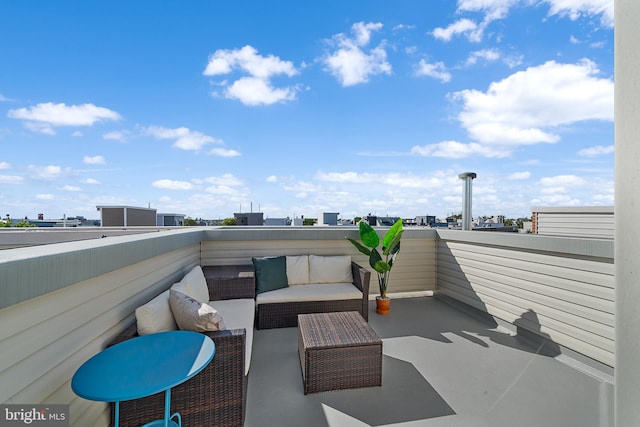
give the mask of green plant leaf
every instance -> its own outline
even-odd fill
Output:
[[[388,246],[383,246],[383,254],[386,255],[394,254],[399,252],[400,250],[400,242],[402,235],[403,231],[400,231],[399,233],[395,235],[394,239],[390,242]]]
[[[373,248],[375,249],[371,250],[369,259],[369,263],[372,268],[376,269],[376,264],[378,261],[382,261],[382,258],[380,254],[377,249]]]
[[[398,219],[389,230],[388,230],[383,239],[383,247],[389,247],[396,238],[399,233],[401,235],[403,231],[402,220]]]
[[[370,248],[376,248],[379,244],[379,237],[377,233],[369,224],[362,220],[359,224],[359,232],[362,243],[366,246]]]
[[[357,241],[351,238],[347,238],[360,252],[367,256],[370,256],[371,251],[366,247],[361,244]]]
[[[374,268],[378,273],[382,273],[388,272],[391,268],[391,267],[388,263],[383,260],[380,260],[375,263]]]

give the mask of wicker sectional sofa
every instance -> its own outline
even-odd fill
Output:
[[[350,256],[328,256],[304,255],[302,256],[286,256],[286,273],[288,283],[281,288],[260,293],[260,272],[256,266],[256,328],[261,329],[291,327],[297,326],[297,315],[302,314],[325,312],[354,311],[358,312],[368,321],[368,306],[370,271],[351,261]]]
[[[256,289],[262,291],[258,283],[262,278],[259,270],[255,270],[253,265],[202,267],[196,266],[178,283],[170,287],[217,310],[226,324],[226,330],[204,331],[216,344],[216,352],[213,361],[200,373],[184,383],[173,388],[171,394],[171,412],[180,412],[184,426],[243,426],[244,420],[254,324],[258,329],[297,326],[297,314],[342,311],[357,311],[368,320],[368,300],[370,272],[349,260],[346,268],[342,259],[342,269],[328,268],[334,273],[349,270],[348,278],[352,283],[301,283],[307,280],[319,280],[330,276],[291,273],[292,281],[276,289],[256,294]],[[109,346],[142,334],[159,332],[179,328],[171,312],[170,297],[171,291],[167,290],[136,310],[136,321],[116,337]],[[164,409],[164,392],[148,397],[120,403],[120,427],[139,426],[150,421],[162,418]],[[338,258],[320,257],[314,261],[325,262],[322,266],[325,270]],[[310,263],[310,258],[292,257],[297,261]]]

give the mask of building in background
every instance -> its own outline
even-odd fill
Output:
[[[318,217],[317,224],[315,225],[322,226],[334,226],[338,225],[338,219],[339,213],[321,212]]]
[[[157,216],[157,209],[126,206],[97,206],[97,210],[101,212],[101,225],[105,227],[122,226],[120,227],[141,226],[156,226]]]
[[[614,238],[614,206],[587,206],[585,207],[532,207],[532,233],[535,234],[552,236]]]
[[[166,213],[157,213],[156,218],[156,226],[184,226],[185,216],[184,214]]]
[[[262,212],[257,212],[255,213],[251,212],[249,213],[234,213],[234,218],[235,216],[237,226],[260,226],[264,225],[263,214]]]

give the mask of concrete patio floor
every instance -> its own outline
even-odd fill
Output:
[[[611,372],[603,372],[567,356],[552,341],[533,341],[519,330],[511,330],[476,312],[434,297],[393,299],[390,316],[375,315],[374,303],[370,302],[369,323],[383,340],[383,386],[304,395],[299,358],[297,352],[297,328],[290,328],[255,331],[248,389],[246,427],[285,426],[526,426],[613,426],[613,378]]]

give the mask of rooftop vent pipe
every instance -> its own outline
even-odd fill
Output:
[[[466,172],[459,174],[459,178],[465,181],[464,183],[463,198],[462,226],[462,230],[471,230],[472,210],[472,180],[476,178],[476,173],[470,172]]]

